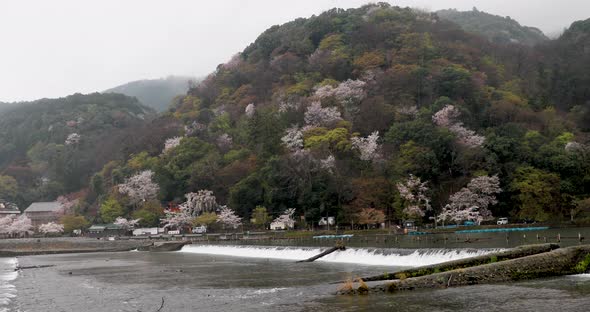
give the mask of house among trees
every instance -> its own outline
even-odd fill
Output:
[[[0,218],[12,215],[20,215],[20,210],[19,210],[17,205],[11,202],[8,202],[0,199]]]
[[[53,202],[35,202],[30,205],[26,210],[25,208],[24,214],[31,220],[34,227],[51,222],[57,223],[64,213],[63,205],[59,202],[55,201]]]

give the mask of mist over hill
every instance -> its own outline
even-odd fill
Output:
[[[199,82],[197,78],[177,76],[169,76],[169,77],[158,79],[149,79],[134,81],[107,90],[102,93],[120,93],[129,96],[136,97],[141,103],[154,109],[159,112],[165,111],[168,107],[175,96],[185,94],[189,88],[190,83],[194,83]]]
[[[458,11],[453,9],[436,11],[436,14],[442,19],[451,21],[461,26],[465,31],[480,34],[487,38],[493,42],[502,44],[513,43],[518,43],[531,46],[546,42],[550,39],[538,28],[519,25],[518,21],[514,20],[509,17],[504,17],[495,15],[480,11],[475,8],[471,11]]]

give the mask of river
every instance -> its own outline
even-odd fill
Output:
[[[459,237],[449,236],[441,240],[444,235],[416,238],[405,236],[397,240],[380,236],[371,236],[354,239],[349,242],[353,247],[329,255],[314,263],[294,263],[316,254],[334,241],[306,239],[293,241],[279,240],[238,245],[234,242],[223,244],[198,244],[186,246],[180,251],[159,253],[131,252],[48,255],[19,257],[18,264],[22,266],[50,265],[50,267],[26,269],[14,273],[16,258],[0,258],[0,311],[34,312],[39,311],[157,311],[163,305],[162,311],[398,311],[587,311],[590,304],[590,275],[586,274],[494,285],[485,285],[362,296],[338,296],[334,294],[340,285],[332,283],[353,277],[382,274],[404,268],[436,263],[483,254],[525,243],[534,243],[544,238],[531,231],[524,238],[522,233],[499,234],[477,234]],[[578,229],[562,234],[568,245],[580,244],[575,239]],[[554,232],[544,233],[556,241]]]

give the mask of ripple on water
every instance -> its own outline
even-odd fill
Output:
[[[10,283],[18,277],[18,273],[15,269],[18,263],[16,258],[0,258],[0,312],[5,312],[9,311],[9,306],[12,299],[16,297],[16,287]]]

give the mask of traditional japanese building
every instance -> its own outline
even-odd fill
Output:
[[[24,213],[32,222],[33,226],[37,227],[38,226],[50,222],[55,222],[57,223],[64,213],[63,205],[59,202],[55,201],[53,202],[37,202],[33,203],[26,209],[25,209]]]

